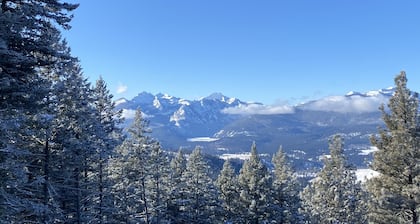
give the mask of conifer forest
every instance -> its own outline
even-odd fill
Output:
[[[158,141],[150,136],[149,123],[139,108],[131,125],[125,131],[121,126],[122,121],[121,112],[115,109],[114,99],[102,78],[92,84],[85,78],[77,56],[71,54],[70,48],[61,34],[62,30],[69,30],[73,12],[79,5],[53,0],[2,0],[0,12],[0,223],[145,223],[149,224],[170,223],[346,223],[390,223],[415,224],[420,222],[420,124],[418,95],[407,88],[407,77],[404,71],[395,77],[396,91],[387,104],[380,108],[384,125],[371,139],[371,144],[377,148],[370,166],[378,175],[364,182],[356,181],[355,167],[349,164],[344,153],[344,140],[339,134],[331,137],[329,143],[330,157],[324,157],[323,167],[312,180],[308,180],[297,176],[281,146],[272,157],[272,161],[265,161],[259,157],[258,147],[255,143],[249,146],[251,156],[237,170],[228,159],[220,171],[215,172],[201,148],[197,147],[191,152],[165,150]]]

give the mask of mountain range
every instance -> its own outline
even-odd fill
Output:
[[[130,100],[122,98],[116,101],[116,108],[122,110],[125,121],[124,126],[128,126],[132,121],[136,110],[140,109],[146,119],[150,121],[151,135],[158,140],[165,149],[174,151],[180,148],[191,150],[197,146],[202,147],[203,151],[212,155],[237,158],[248,153],[251,145],[255,140],[259,153],[271,155],[281,146],[291,159],[295,168],[301,170],[321,166],[322,157],[328,154],[328,139],[335,134],[340,134],[345,142],[345,151],[351,163],[359,167],[365,167],[371,158],[372,149],[369,142],[370,136],[378,132],[378,127],[382,126],[381,114],[378,108],[381,104],[386,104],[394,91],[393,87],[362,93],[352,91],[345,95],[327,97],[292,106],[288,105],[266,105],[254,102],[244,102],[239,99],[225,96],[221,93],[217,93],[195,100],[188,100],[164,94],[154,94],[143,92]]]

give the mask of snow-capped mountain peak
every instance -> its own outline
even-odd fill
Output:
[[[115,106],[118,106],[119,104],[126,103],[128,100],[124,98],[120,98],[120,99],[115,100]]]
[[[128,102],[130,102],[141,103],[139,104],[144,103],[153,102],[153,101],[155,97],[153,94],[146,92],[142,92],[140,93],[135,97],[131,100]]]
[[[214,100],[218,100],[224,102],[226,98],[229,98],[223,95],[223,94],[219,92],[214,92],[216,93],[213,93],[208,96],[203,98],[203,99]]]
[[[123,109],[132,111],[140,108],[144,113],[153,115],[153,119],[152,123],[159,126],[167,126],[181,128],[188,127],[190,131],[199,130],[198,133],[205,132],[204,134],[208,134],[208,130],[201,130],[203,126],[209,124],[216,127],[223,126],[232,119],[231,116],[227,115],[222,112],[225,108],[241,105],[248,105],[235,98],[231,98],[226,96],[221,93],[214,93],[207,97],[202,98],[198,100],[188,100],[176,97],[166,94],[159,93],[155,95],[143,92],[131,100],[122,102],[118,104],[117,109]],[[127,120],[131,120],[128,117]]]
[[[238,100],[239,99],[228,97],[219,92],[216,92],[206,97],[201,98],[200,100],[213,100],[227,103],[228,104],[232,104]]]

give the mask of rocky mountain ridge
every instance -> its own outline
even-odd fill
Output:
[[[264,105],[260,103],[245,102],[235,98],[225,96],[220,93],[215,93],[197,100],[188,100],[164,94],[154,94],[143,92],[131,100],[121,99],[116,101],[117,109],[121,109],[128,125],[136,109],[140,108],[144,115],[150,122],[153,137],[159,140],[166,149],[175,150],[179,148],[192,149],[198,145],[207,153],[221,156],[225,154],[242,154],[249,151],[250,144],[255,141],[260,152],[270,154],[276,151],[280,145],[294,161],[295,165],[302,169],[319,165],[320,159],[328,150],[328,138],[337,133],[344,137],[346,151],[350,159],[358,166],[366,166],[366,159],[370,158],[371,154],[363,152],[370,149],[369,137],[377,132],[378,127],[382,125],[381,117],[378,108],[381,104],[386,104],[394,91],[393,87],[364,93],[350,92],[342,96],[331,96],[293,106],[285,105]]]

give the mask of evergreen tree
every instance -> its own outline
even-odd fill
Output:
[[[67,13],[75,9],[77,5],[52,1],[29,1],[3,0],[0,4],[0,116],[0,137],[0,220],[7,222],[48,222],[47,215],[51,213],[57,213],[51,204],[48,180],[47,163],[48,156],[44,153],[49,148],[46,140],[49,133],[41,133],[47,130],[41,122],[48,121],[48,117],[43,104],[49,92],[49,82],[40,72],[55,63],[59,59],[70,58],[69,54],[58,51],[55,47],[60,42],[59,27],[67,28],[71,18]]]
[[[31,220],[35,222],[39,222],[48,223],[54,220],[62,220],[61,212],[58,201],[56,199],[56,190],[51,174],[51,167],[59,165],[51,160],[51,155],[58,153],[54,149],[52,140],[53,136],[54,124],[53,119],[56,114],[55,107],[57,102],[54,93],[54,83],[58,78],[58,71],[62,69],[63,65],[61,60],[56,63],[51,65],[45,66],[39,69],[39,77],[44,81],[37,88],[45,90],[42,92],[43,98],[38,101],[31,112],[27,111],[22,117],[25,117],[20,125],[26,128],[18,130],[19,136],[14,145],[19,148],[21,157],[19,160],[27,164],[24,169],[27,174],[27,180],[21,183],[19,188],[24,189],[27,194],[27,201],[31,205],[25,207],[25,212],[20,211],[19,215],[15,214],[14,217],[20,220]],[[58,52],[69,53],[64,42],[54,47]],[[58,42],[60,36],[56,36]]]
[[[347,163],[344,154],[342,139],[339,135],[335,135],[330,141],[329,147],[331,156],[324,159],[324,167],[313,181],[303,191],[301,195],[303,206],[303,212],[308,223],[367,223],[366,216],[366,210],[364,202],[365,196],[362,190],[359,182],[357,182],[354,170]]]
[[[219,190],[219,199],[222,203],[223,214],[222,215],[223,221],[226,223],[231,222],[235,223],[239,221],[240,215],[238,214],[239,210],[238,208],[239,202],[239,191],[238,178],[236,174],[229,161],[230,160],[226,160],[220,173],[216,181],[216,184]]]
[[[137,110],[132,126],[128,129],[129,135],[128,137],[117,150],[117,155],[112,160],[109,169],[114,184],[112,188],[114,199],[114,205],[116,206],[113,219],[116,222],[134,223],[139,222],[150,223],[150,206],[147,199],[146,193],[147,191],[146,186],[148,178],[148,162],[150,158],[150,147],[151,141],[149,135],[148,122],[144,119],[140,110]]]
[[[185,184],[182,178],[184,172],[186,171],[187,161],[184,154],[182,150],[180,149],[170,163],[170,174],[168,183],[169,185],[167,201],[167,219],[172,223],[178,223],[182,222],[181,211],[182,204],[185,199],[185,196],[181,189],[185,189]]]
[[[33,93],[38,93],[36,84],[42,81],[37,72],[39,68],[56,63],[57,59],[69,58],[69,54],[63,54],[55,49],[55,45],[58,44],[56,37],[60,32],[59,28],[70,29],[69,23],[72,17],[67,14],[78,7],[78,5],[66,3],[62,3],[57,0],[36,0],[32,1],[10,0],[2,0],[0,8],[0,71],[2,75],[0,93],[1,99],[0,104],[0,108],[14,108],[23,107],[30,108],[37,104],[38,98],[42,98],[45,96]]]
[[[300,207],[299,188],[299,184],[296,177],[293,172],[287,160],[286,155],[280,147],[277,153],[273,157],[272,162],[274,166],[273,195],[274,216],[273,219],[278,223],[298,223],[300,219],[299,209]]]
[[[267,168],[263,163],[258,155],[255,142],[251,146],[251,155],[249,160],[245,161],[238,177],[238,180],[240,188],[240,206],[242,218],[241,223],[248,223],[255,224],[267,222],[272,219],[272,208],[271,204],[272,196],[271,191],[272,179]]]
[[[368,181],[368,190],[372,196],[369,206],[370,214],[369,218],[372,223],[419,223],[420,205],[420,163],[419,136],[418,95],[411,93],[407,86],[407,80],[405,72],[401,72],[395,79],[396,91],[388,103],[389,113],[382,105],[380,109],[382,113],[386,128],[380,130],[379,137],[372,137],[370,142],[380,150],[375,152],[373,162],[371,166],[373,170],[379,172],[379,176],[375,177]]]
[[[148,171],[149,179],[147,184],[148,190],[148,196],[147,196],[150,205],[151,223],[163,223],[167,221],[166,218],[167,211],[166,202],[166,198],[168,197],[169,185],[169,163],[167,158],[165,154],[162,150],[158,142],[154,142],[151,146],[150,158],[148,162],[149,164]]]
[[[183,221],[185,223],[219,223],[217,215],[218,213],[218,208],[217,191],[212,179],[210,178],[209,167],[207,163],[202,157],[201,150],[198,146],[193,151],[188,160],[186,169],[182,176],[182,178],[185,183],[185,189],[182,189],[185,194],[185,200],[182,207]]]
[[[70,62],[66,67],[61,70],[61,78],[57,82],[55,87],[57,102],[54,123],[55,128],[53,141],[58,152],[51,158],[59,164],[55,167],[51,167],[54,177],[54,181],[58,188],[61,207],[65,215],[65,219],[71,222],[78,223],[93,219],[94,213],[91,200],[96,183],[91,179],[93,161],[96,154],[94,140],[97,132],[98,122],[93,104],[93,99],[90,84],[83,76],[81,70],[77,62]]]
[[[94,163],[94,177],[98,187],[93,191],[98,193],[93,194],[97,210],[97,218],[99,223],[107,222],[106,218],[111,216],[113,209],[111,195],[111,184],[107,174],[107,167],[109,158],[111,157],[117,145],[119,145],[122,138],[121,129],[117,126],[122,122],[121,111],[115,111],[115,104],[112,100],[112,96],[107,88],[105,81],[100,77],[97,81],[93,92],[94,96],[94,106],[96,110],[96,117],[99,126],[95,135],[96,155],[93,161]]]

